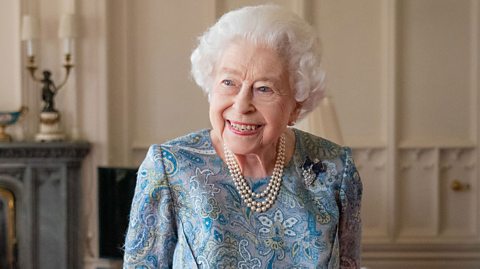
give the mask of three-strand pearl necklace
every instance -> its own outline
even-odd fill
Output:
[[[234,155],[224,144],[224,152],[227,165],[236,187],[245,204],[253,211],[260,212],[265,212],[273,205],[278,195],[281,185],[285,159],[285,141],[286,139],[284,134],[282,134],[278,145],[275,166],[269,182],[265,190],[259,193],[253,191],[242,174],[239,166],[235,159]]]

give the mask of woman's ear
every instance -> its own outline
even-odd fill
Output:
[[[295,108],[290,115],[289,122],[288,120],[288,125],[291,126],[295,125],[296,122],[300,113],[302,105],[302,103],[298,102],[296,102],[296,104]]]

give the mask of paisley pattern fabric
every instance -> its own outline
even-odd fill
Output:
[[[244,204],[235,187],[226,165],[214,150],[208,130],[199,131],[163,144],[151,146],[146,157],[139,170],[125,246],[124,268],[350,268],[359,268],[360,244],[360,206],[362,186],[349,149],[293,128],[296,140],[294,156],[285,167],[282,186],[275,204],[265,213],[253,212]],[[264,190],[268,182],[268,178],[249,180],[254,191]],[[305,176],[310,177],[310,184],[305,184]]]

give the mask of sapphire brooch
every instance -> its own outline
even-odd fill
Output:
[[[321,160],[317,159],[312,160],[307,156],[305,161],[301,168],[302,170],[302,175],[304,179],[306,187],[307,186],[308,187],[312,185],[317,177],[319,173],[324,172],[326,171],[326,167],[324,165]]]

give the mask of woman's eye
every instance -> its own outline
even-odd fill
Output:
[[[266,93],[272,92],[272,89],[266,86],[260,86],[262,87],[258,87],[257,89],[259,92]]]
[[[223,80],[222,83],[223,85],[228,86],[234,86],[234,82],[231,80],[225,79],[227,80]]]

